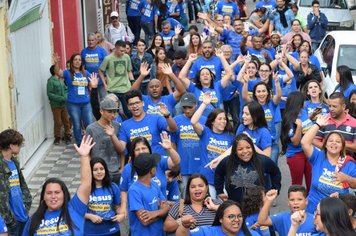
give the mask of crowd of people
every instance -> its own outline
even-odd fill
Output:
[[[352,190],[356,185],[356,89],[350,68],[344,65],[337,66],[336,80],[338,84],[326,100],[323,88],[324,74],[313,52],[325,34],[328,19],[320,10],[318,1],[314,0],[306,24],[298,14],[298,7],[284,0],[262,0],[256,3],[256,9],[249,14],[244,0],[219,0],[212,11],[211,1],[186,1],[128,0],[126,4],[127,24],[120,22],[118,11],[110,14],[111,23],[101,32],[90,33],[87,37],[87,47],[71,56],[63,71],[60,67],[60,57],[54,55],[47,87],[54,123],[54,146],[64,141],[67,146],[74,140],[74,146],[80,158],[81,168],[80,186],[72,198],[65,183],[57,178],[49,179],[43,184],[39,206],[33,215],[29,216],[32,198],[16,157],[24,142],[23,136],[11,128],[0,133],[0,196],[3,203],[0,209],[0,235],[168,235],[206,235],[275,235],[276,231],[280,236],[303,235],[356,236],[356,198]],[[277,161],[282,156],[286,158],[292,180],[287,195],[289,211],[270,215],[270,209],[278,203],[276,199],[280,192],[282,175]]]

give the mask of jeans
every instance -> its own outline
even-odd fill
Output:
[[[21,236],[23,231],[26,224],[26,222],[23,222],[17,221],[15,222],[17,223],[12,226],[7,226],[8,230],[8,235],[11,236]]]
[[[127,18],[128,24],[133,33],[135,37],[133,44],[133,45],[137,45],[137,43],[140,38],[141,26],[140,22],[141,20],[141,16],[127,16]]]
[[[154,23],[152,22],[141,22],[141,26],[143,30],[145,33],[145,39],[146,45],[149,45],[149,40],[152,39],[155,33]]]
[[[276,135],[275,139],[272,144],[272,150],[271,157],[272,161],[274,161],[278,166],[279,149],[279,142],[281,130],[281,123],[279,122],[280,123],[275,123]]]
[[[202,8],[200,3],[199,0],[191,0],[193,1],[188,0],[186,1],[188,9],[189,21],[196,20],[198,19],[198,15],[197,17],[198,12],[202,12]]]
[[[84,103],[73,103],[67,102],[67,107],[69,114],[70,117],[73,124],[73,131],[76,144],[79,146],[81,142],[82,138],[82,122],[84,126],[84,129],[90,124],[93,122],[92,116],[92,108],[90,102]]]

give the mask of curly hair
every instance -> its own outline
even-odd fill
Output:
[[[0,150],[5,150],[9,149],[10,145],[22,145],[24,141],[23,135],[17,131],[13,129],[6,129],[0,133]]]
[[[245,216],[249,216],[253,214],[259,213],[259,212],[263,205],[263,194],[265,190],[265,188],[261,186],[254,186],[256,187],[248,188],[246,191],[243,197],[242,202],[242,211]]]

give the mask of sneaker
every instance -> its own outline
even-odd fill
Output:
[[[71,144],[71,137],[67,136],[69,137],[65,137],[65,144],[67,145]]]
[[[54,142],[52,143],[55,145],[59,145],[60,143],[60,138],[55,138]]]

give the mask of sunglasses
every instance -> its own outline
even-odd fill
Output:
[[[112,20],[118,19],[118,17],[111,17],[111,21]]]

